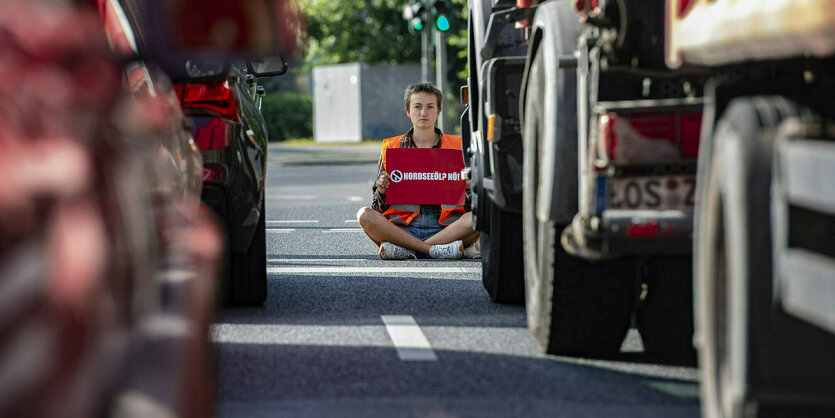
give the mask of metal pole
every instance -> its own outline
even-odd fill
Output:
[[[430,71],[431,73],[430,64],[430,55],[431,53],[430,48],[430,44],[429,31],[432,30],[428,27],[425,27],[421,32],[421,81],[428,81],[430,78]]]
[[[446,72],[446,50],[445,35],[442,31],[434,29],[436,45],[436,87],[442,92],[445,98],[446,89],[445,84]],[[444,111],[439,114],[438,123],[441,130],[445,132],[448,130],[445,122]]]

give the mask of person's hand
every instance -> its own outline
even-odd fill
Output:
[[[380,194],[385,194],[387,189],[390,184],[389,174],[387,172],[383,172],[378,178],[375,183],[377,190]]]

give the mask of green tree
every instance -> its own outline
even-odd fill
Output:
[[[467,51],[468,35],[467,31],[468,19],[468,4],[467,0],[452,0],[455,18],[455,26],[453,26],[453,32],[449,35],[447,44],[449,57],[449,68],[448,79],[456,86],[462,86],[466,84],[467,73],[468,69]]]
[[[408,0],[301,0],[302,10],[306,16],[307,38],[304,55],[307,69],[314,65],[358,62],[367,64],[386,63],[420,63],[420,34],[409,31],[408,24],[402,17],[403,6],[408,4]],[[454,86],[463,85],[466,79],[467,11],[467,0],[452,0],[454,17],[453,28],[447,37],[449,70],[448,79]]]
[[[416,62],[420,61],[420,37],[408,31],[408,24],[402,17],[402,8],[407,0],[302,0],[302,9],[305,14],[308,38],[305,48],[305,61],[311,65],[357,62],[370,64]]]
[[[301,9],[306,17],[307,38],[304,49],[304,65],[298,70],[305,71],[316,65],[360,62],[367,64],[390,63],[420,63],[421,34],[409,30],[409,24],[402,16],[403,8],[410,0],[300,0]],[[463,108],[457,99],[458,88],[466,83],[467,65],[467,27],[468,7],[467,0],[452,0],[452,29],[446,34],[447,50],[447,79],[448,91],[445,109],[447,117],[457,118]],[[425,30],[430,30],[432,25],[428,24]]]

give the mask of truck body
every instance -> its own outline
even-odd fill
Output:
[[[830,413],[835,404],[835,221],[835,146],[832,140],[835,0],[597,0],[507,1],[471,0],[469,24],[469,102],[462,121],[473,188],[475,227],[482,232],[483,282],[493,302],[525,303],[529,327],[540,348],[549,353],[586,356],[616,352],[632,318],[640,331],[646,351],[659,356],[693,359],[698,348],[705,416],[754,416],[800,409],[805,414]]]

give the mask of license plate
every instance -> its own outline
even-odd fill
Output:
[[[609,179],[606,205],[606,209],[639,209],[662,210],[693,210],[695,194],[695,176],[658,176],[656,177],[642,177],[615,179]]]

